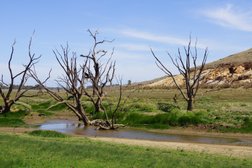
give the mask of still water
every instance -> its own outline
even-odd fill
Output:
[[[235,138],[213,137],[200,136],[190,135],[179,135],[159,133],[150,132],[143,130],[128,128],[121,128],[117,130],[96,130],[95,127],[84,127],[83,125],[79,125],[72,121],[66,120],[51,120],[39,125],[39,129],[44,130],[52,130],[64,133],[71,134],[95,137],[105,137],[135,139],[150,140],[159,141],[182,142],[198,143],[213,144],[222,144],[235,145],[252,146],[252,141],[251,139],[241,138]]]

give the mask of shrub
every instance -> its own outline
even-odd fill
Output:
[[[67,108],[67,107],[64,103],[58,102],[60,103],[56,103],[47,108],[47,110],[55,111],[59,111]]]
[[[159,110],[166,112],[170,112],[174,110],[175,109],[179,109],[179,107],[173,104],[167,103],[158,103],[157,105]]]
[[[56,138],[54,137],[59,138],[64,138],[68,136],[66,135],[55,131],[47,130],[35,130],[30,132],[27,134],[34,136],[47,137],[51,137]]]
[[[25,118],[23,117],[28,114],[28,113],[30,113],[25,110],[21,110],[14,112],[10,112],[3,115],[0,115],[0,126],[3,126],[16,127],[25,125],[25,122],[21,119]]]
[[[157,125],[164,126],[164,125],[169,126],[182,126],[193,125],[197,125],[201,123],[208,123],[204,115],[206,113],[202,112],[183,112],[175,110],[169,113],[165,113],[153,115],[148,115],[137,113],[132,113],[128,114],[124,120],[122,122],[126,124],[133,125],[144,125],[149,126],[153,125],[153,126],[157,127]]]
[[[33,104],[32,107],[33,110],[42,109],[46,109],[50,107],[51,103],[51,101],[47,101],[37,104]]]
[[[14,118],[0,117],[0,126],[4,126],[15,127],[26,125],[25,124],[23,120],[18,118]]]
[[[145,112],[151,112],[156,110],[156,105],[154,103],[140,102],[134,102],[125,106],[124,111],[129,112],[138,112],[136,111]]]
[[[94,112],[94,108],[93,104],[89,101],[85,101],[87,102],[83,103],[83,107],[85,111],[89,113],[93,113]]]
[[[190,114],[188,114],[181,116],[178,120],[178,124],[181,126],[196,125],[200,123],[201,121],[200,117]]]

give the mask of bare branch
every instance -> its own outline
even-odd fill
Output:
[[[197,41],[196,39],[194,50],[194,54],[191,48],[191,34],[189,37],[189,41],[187,47],[184,47],[184,50],[185,60],[183,60],[182,55],[180,51],[180,49],[178,49],[178,54],[177,58],[173,59],[171,55],[167,52],[168,56],[169,56],[171,61],[173,64],[178,70],[183,77],[185,81],[185,84],[186,92],[183,92],[182,88],[180,86],[177,82],[174,76],[168,68],[159,60],[151,48],[151,52],[156,61],[157,66],[166,74],[171,77],[177,88],[180,92],[183,97],[187,102],[188,103],[187,110],[192,110],[192,106],[193,100],[196,95],[199,88],[200,78],[205,66],[207,58],[208,52],[207,48],[206,48],[204,53],[202,62],[200,67],[197,67],[197,62],[198,54],[196,44],[197,46]],[[193,68],[193,72],[191,66],[191,62],[192,60]]]

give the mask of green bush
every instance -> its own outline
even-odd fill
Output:
[[[133,102],[129,104],[128,104],[124,107],[124,111],[129,112],[152,112],[156,110],[157,109],[155,104],[154,103],[146,102]]]
[[[47,110],[54,111],[59,111],[65,109],[67,109],[67,106],[63,103],[59,102],[61,103],[56,103],[47,108]]]
[[[194,112],[196,111],[192,112],[189,111],[185,113],[179,117],[178,121],[178,125],[182,126],[195,125],[201,124],[205,124],[211,121],[208,119],[207,118],[205,112],[200,111],[198,112]]]
[[[5,113],[7,114],[0,115],[0,117],[16,118],[23,118],[25,116],[29,114],[29,112],[25,110],[18,110],[20,111],[11,112]]]
[[[92,103],[93,102],[87,101],[84,103],[83,102],[83,107],[86,112],[90,113],[94,113],[94,107]]]
[[[170,112],[174,110],[175,109],[179,109],[179,107],[173,104],[167,103],[158,103],[157,105],[159,110],[166,112]]]
[[[30,135],[44,137],[63,138],[67,137],[67,135],[54,131],[48,130],[35,130],[28,133]]]
[[[147,115],[136,113],[130,113],[130,114],[126,116],[127,117],[123,120],[123,124],[124,123],[131,125],[165,125],[167,126],[172,125],[176,125],[177,121],[177,116],[174,114],[158,114],[153,116],[151,115]]]
[[[135,112],[128,114],[122,122],[125,124],[134,125],[157,125],[176,126],[182,126],[193,125],[197,125],[201,123],[205,123],[209,122],[205,119],[204,112],[186,112],[176,111],[177,110],[174,111],[169,113],[165,113],[153,115],[147,115]]]
[[[243,124],[241,129],[243,130],[240,132],[252,132],[252,120],[247,117],[244,119],[244,124]]]
[[[28,112],[25,110],[18,110],[20,111],[13,112],[9,112],[5,114],[0,115],[0,126],[6,126],[13,127],[24,126],[25,124],[25,123],[22,119],[30,112]]]
[[[33,110],[44,109],[46,109],[50,107],[51,103],[51,101],[47,101],[37,104],[35,104],[31,105]]]
[[[16,127],[25,125],[24,121],[22,119],[18,118],[1,117],[0,118],[0,126]]]

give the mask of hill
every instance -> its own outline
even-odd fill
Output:
[[[233,54],[228,56],[213,62],[209,63],[205,66],[205,69],[216,68],[222,65],[228,64],[232,65],[236,65],[236,66],[238,65],[252,63],[252,48],[249,49],[235,54]]]
[[[203,72],[202,75],[200,83],[202,87],[252,87],[252,48],[235,54],[231,55],[210,63],[206,64]],[[142,82],[137,84],[141,86],[153,88],[154,87],[175,87],[175,85],[172,80],[171,77],[162,77],[149,81]],[[179,84],[179,85],[183,85],[184,83],[182,75],[176,75],[175,77]]]

